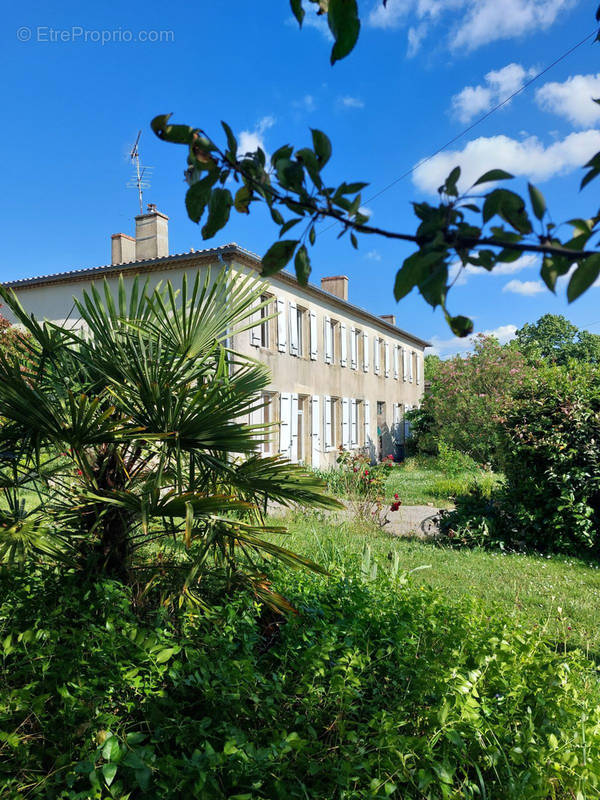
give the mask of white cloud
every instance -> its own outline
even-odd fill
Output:
[[[268,115],[260,119],[254,130],[245,130],[240,132],[238,136],[238,155],[242,155],[246,153],[254,151],[259,147],[266,151],[264,143],[264,133],[275,124],[275,117]]]
[[[449,270],[449,278],[450,282],[454,281],[454,285],[465,285],[471,276],[500,276],[513,275],[518,273],[525,269],[535,267],[539,267],[540,262],[538,256],[530,254],[525,254],[513,262],[502,263],[498,263],[491,272],[483,268],[472,265],[467,265],[461,269],[462,265],[460,261],[451,264]]]
[[[501,0],[469,0],[466,17],[455,30],[451,39],[451,48],[455,50],[464,50],[471,51],[490,42],[510,38],[521,37],[527,33],[550,27],[556,20],[560,13],[572,6],[576,0]]]
[[[485,172],[493,168],[501,168],[515,175],[525,176],[534,181],[540,182],[582,166],[594,154],[600,149],[600,130],[590,130],[572,134],[546,147],[537,137],[531,136],[519,141],[503,135],[478,138],[467,143],[462,151],[446,151],[417,166],[413,174],[413,181],[418,189],[435,195],[438,187],[457,164],[461,166],[462,172],[459,187],[463,189],[469,186]]]
[[[293,101],[292,105],[296,108],[300,109],[307,112],[313,112],[316,108],[316,102],[314,96],[310,94],[306,94],[299,100]]]
[[[470,351],[473,347],[475,334],[466,338],[454,337],[446,340],[436,336],[430,337],[432,345],[427,351],[427,354],[435,354],[443,357]],[[506,324],[493,329],[484,330],[478,333],[488,336],[494,336],[503,345],[515,337],[517,327],[512,324]]]
[[[370,260],[379,262],[382,258],[381,254],[376,250],[371,250],[366,253],[366,258]]]
[[[595,74],[579,75],[572,76],[562,83],[556,82],[547,83],[536,91],[535,98],[539,106],[544,110],[552,112],[564,117],[575,126],[585,127],[593,125],[600,121],[600,106],[591,99],[600,97],[600,73]]]
[[[423,41],[428,33],[429,27],[426,23],[420,23],[419,25],[410,27],[407,36],[408,40],[407,55],[408,59],[414,57],[420,49]]]
[[[484,84],[466,87],[452,98],[452,108],[454,113],[461,122],[465,123],[485,112],[495,105],[505,100],[522,87],[526,80],[535,74],[535,70],[531,69],[527,70],[519,64],[511,63],[498,70],[492,70],[485,75]]]
[[[513,279],[506,284],[501,291],[518,294],[524,296],[533,296],[547,290],[545,286],[541,281],[522,281],[517,279]]]
[[[453,11],[452,23],[446,20],[445,27],[449,30],[448,45],[452,50],[470,51],[494,41],[518,37],[550,27],[557,19],[561,13],[575,4],[578,0],[389,0],[385,8],[380,0],[375,0],[367,20],[372,27],[383,29],[394,29],[405,26],[411,26],[409,32],[409,57],[417,51],[424,37],[437,22]]]
[[[339,98],[339,104],[345,108],[349,108],[362,109],[365,105],[364,101],[359,98],[352,96],[347,95]]]

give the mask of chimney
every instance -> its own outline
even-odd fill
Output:
[[[157,210],[155,204],[148,204],[148,209],[146,214],[136,216],[135,260],[147,260],[169,256],[168,239],[168,217]]]
[[[380,315],[380,318],[389,324],[393,326],[396,326],[396,319],[395,315],[391,314],[386,314],[388,315]]]
[[[348,276],[339,276],[323,277],[321,280],[321,289],[343,300],[348,301]]]
[[[111,265],[117,265],[134,261],[136,258],[136,242],[134,238],[122,233],[112,234],[111,241]]]

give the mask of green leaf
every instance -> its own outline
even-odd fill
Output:
[[[354,249],[358,249],[358,243],[356,235],[352,232],[351,231],[350,236],[351,242]]]
[[[156,657],[156,661],[158,664],[165,663],[174,655],[175,649],[173,648],[165,648],[160,651]]]
[[[229,219],[231,207],[233,203],[231,192],[227,189],[223,188],[217,188],[212,190],[208,206],[208,217],[206,222],[201,231],[203,240],[211,238],[226,225]]]
[[[279,234],[280,237],[284,235],[289,230],[301,221],[302,221],[302,217],[297,217],[289,220],[282,225]]]
[[[311,270],[310,259],[305,245],[302,245],[298,250],[295,257],[295,270],[297,279],[300,284],[304,286],[307,285]]]
[[[327,163],[331,156],[332,150],[331,142],[327,135],[318,129],[311,129],[314,150],[318,160],[321,169]]]
[[[111,761],[117,759],[120,753],[119,740],[114,736],[110,736],[106,741],[104,745],[102,750],[102,754],[103,758],[107,761]]]
[[[309,241],[311,245],[314,245],[316,240],[316,235],[315,231],[314,226],[312,226],[309,231]]]
[[[594,168],[589,171],[584,177],[581,182],[580,186],[580,190],[583,188],[600,174],[600,168]]]
[[[328,23],[335,40],[330,59],[332,64],[348,55],[354,47],[358,38],[360,30],[360,21],[358,11],[357,0],[329,0],[328,7]]]
[[[234,208],[240,213],[249,214],[249,205],[252,197],[252,193],[249,187],[245,184],[237,190],[234,200]]]
[[[458,315],[453,317],[448,316],[447,319],[449,325],[454,334],[462,338],[471,334],[473,330],[473,323],[471,319],[461,315]]]
[[[302,6],[302,0],[290,0],[290,4],[292,12],[297,20],[300,27],[301,27],[305,14],[305,12]]]
[[[567,298],[569,302],[572,302],[588,289],[596,280],[600,274],[600,253],[591,256],[582,261],[573,273],[569,282],[567,290]]]
[[[103,765],[101,769],[103,776],[107,786],[111,785],[116,775],[118,768],[116,764],[112,763],[108,763]]]
[[[237,154],[238,146],[237,140],[232,131],[229,125],[225,122],[221,120],[221,124],[226,134],[228,143],[228,147],[229,151],[233,158],[236,158]]]
[[[495,181],[511,179],[515,176],[501,169],[492,169],[481,176],[472,186],[475,186],[490,182],[495,182]]]
[[[191,185],[186,194],[185,199],[186,209],[189,217],[193,222],[198,223],[202,216],[211,196],[212,187],[212,183],[205,178]]]
[[[282,240],[273,244],[262,258],[262,274],[266,276],[276,273],[283,269],[288,264],[300,240]]]
[[[438,251],[428,253],[424,253],[420,250],[407,258],[398,272],[396,276],[394,287],[394,297],[398,301],[407,295],[420,281],[426,274],[430,266],[441,259],[444,255]]]
[[[543,219],[546,209],[546,203],[543,195],[537,188],[530,183],[528,183],[528,188],[531,202],[534,213],[537,219],[541,221]]]
[[[446,193],[453,196],[457,196],[458,192],[456,184],[459,179],[461,174],[461,170],[460,166],[456,166],[450,173],[446,179],[443,187]]]

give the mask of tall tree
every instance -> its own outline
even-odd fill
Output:
[[[526,323],[516,334],[516,342],[519,349],[530,361],[544,359],[559,365],[567,364],[570,360],[575,360],[600,365],[600,336],[579,328],[561,315],[545,314],[535,323]]]

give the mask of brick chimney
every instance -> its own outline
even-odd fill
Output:
[[[168,239],[168,217],[157,210],[155,204],[148,204],[148,209],[146,214],[136,216],[135,256],[136,260],[147,260],[169,256]]]
[[[334,295],[343,300],[348,301],[348,276],[339,276],[323,277],[321,280],[321,286],[322,290]]]
[[[387,314],[385,315],[380,315],[380,318],[389,324],[393,326],[396,326],[396,319],[395,315],[391,314]]]
[[[111,265],[117,265],[135,261],[136,257],[136,240],[132,237],[122,233],[112,234],[111,241]]]

